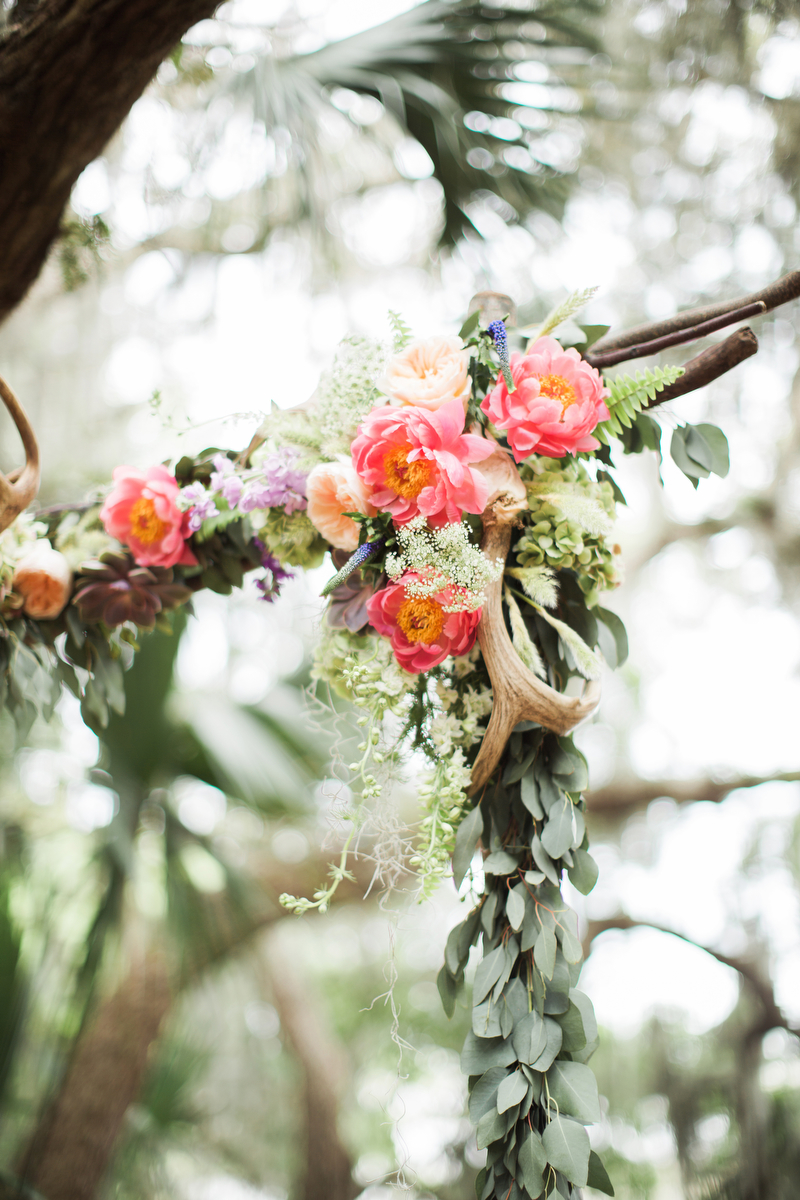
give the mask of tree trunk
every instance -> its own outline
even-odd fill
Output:
[[[164,60],[189,27],[214,13],[218,0],[52,0],[44,0],[40,5],[12,8],[0,46],[0,227],[3,231],[3,254],[0,260],[0,321],[15,308],[36,278],[59,231],[62,214],[74,184],[81,172],[102,150]]]
[[[100,1006],[96,1017],[78,1042],[59,1091],[28,1152],[24,1180],[50,1200],[92,1200],[109,1167],[128,1107],[138,1097],[148,1064],[149,1051],[170,1005],[171,997],[164,962],[150,958],[144,967],[132,971],[125,984]]]
[[[304,1075],[305,1137],[305,1168],[298,1192],[302,1200],[352,1200],[358,1190],[352,1180],[352,1162],[340,1139],[337,1126],[339,1102],[346,1063],[342,1049],[327,1028],[311,990],[298,976],[290,959],[271,937],[267,952],[269,984],[285,1038],[301,1065]]]

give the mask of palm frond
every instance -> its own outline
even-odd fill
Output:
[[[451,243],[473,226],[467,209],[474,200],[490,197],[508,220],[538,207],[559,214],[567,192],[563,173],[547,159],[540,135],[560,119],[565,96],[573,108],[581,103],[562,77],[564,60],[587,58],[598,47],[590,24],[602,9],[602,0],[570,0],[509,11],[446,0],[429,0],[421,5],[362,32],[309,53],[280,59],[264,55],[252,71],[231,81],[231,92],[251,103],[254,115],[269,130],[280,129],[290,134],[294,150],[296,201],[300,212],[313,214],[329,189],[324,178],[317,120],[329,103],[332,89],[341,88],[376,97],[428,154],[434,175],[443,188],[445,210],[441,241]]]

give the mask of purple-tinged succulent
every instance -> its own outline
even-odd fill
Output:
[[[386,584],[386,576],[382,574],[375,583],[366,582],[360,570],[356,569],[349,574],[342,583],[329,592],[330,602],[327,612],[327,623],[334,628],[347,628],[351,633],[368,632],[365,628],[370,622],[366,607],[367,602],[374,593]],[[333,549],[331,555],[334,565],[341,570],[351,558],[347,551]]]
[[[173,569],[154,566],[145,568],[137,565],[132,556],[124,553],[107,552],[98,559],[83,563],[79,569],[73,603],[77,606],[80,618],[88,623],[102,622],[111,629],[129,620],[142,628],[153,628],[157,613],[178,606],[188,600],[192,593],[188,587],[173,582]]]

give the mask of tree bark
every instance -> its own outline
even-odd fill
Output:
[[[346,1062],[343,1051],[326,1025],[312,992],[300,979],[292,962],[272,937],[267,950],[270,988],[285,1037],[303,1069],[306,1142],[305,1151],[305,1170],[297,1192],[302,1200],[352,1200],[358,1190],[352,1179],[352,1163],[338,1133],[338,1113]]]
[[[75,181],[87,165],[98,156],[176,43],[193,24],[212,15],[220,0],[93,0],[44,0],[37,8],[13,9],[0,44],[0,227],[3,231],[3,254],[0,260],[0,321],[15,308],[36,278],[59,231],[62,214]]]
[[[616,820],[643,809],[656,799],[670,798],[681,804],[697,802],[721,803],[731,792],[741,789],[753,788],[769,782],[800,782],[800,771],[774,773],[768,776],[738,776],[726,781],[703,778],[692,780],[676,780],[672,779],[646,780],[635,778],[611,783],[605,787],[587,792],[585,797],[588,811],[597,817],[608,817]]]
[[[138,1096],[148,1064],[150,1046],[154,1041],[172,1000],[164,963],[151,957],[144,969],[135,969],[117,992],[102,1004],[95,1019],[78,1042],[59,1092],[29,1151],[24,1180],[51,1200],[91,1200],[104,1178],[129,1104]]]

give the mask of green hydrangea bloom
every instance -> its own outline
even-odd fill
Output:
[[[514,547],[517,562],[521,567],[546,566],[556,570],[568,568],[576,572],[580,586],[590,607],[598,602],[600,592],[618,586],[621,580],[618,559],[619,549],[609,538],[615,511],[613,489],[607,481],[594,482],[578,459],[563,464],[558,460],[546,458],[531,458],[520,469],[528,491],[530,515]]]
[[[328,543],[318,532],[304,511],[299,510],[287,515],[280,507],[267,510],[266,522],[259,531],[258,535],[272,554],[276,556],[282,564],[310,569],[320,565],[328,548]]]

